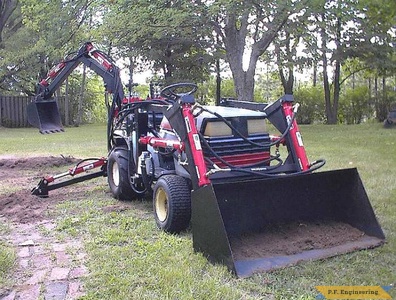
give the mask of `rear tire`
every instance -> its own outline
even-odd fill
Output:
[[[132,200],[138,196],[135,191],[131,187],[128,172],[129,165],[128,164],[128,150],[122,147],[118,147],[113,149],[108,158],[107,167],[108,183],[112,194],[114,198],[122,200]]]
[[[191,217],[191,191],[186,180],[183,177],[175,175],[163,175],[157,182],[154,188],[153,197],[153,205],[155,220],[158,228],[170,233],[178,233],[186,229],[189,225]]]

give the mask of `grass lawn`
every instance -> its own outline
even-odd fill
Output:
[[[14,250],[10,244],[4,241],[0,241],[0,287],[5,286],[10,283],[9,278],[9,273],[13,266],[16,258],[16,254]],[[0,222],[0,235],[3,235],[9,233],[9,228],[7,224]]]
[[[328,170],[357,167],[372,205],[387,239],[387,244],[375,249],[356,252],[320,261],[308,262],[269,273],[258,274],[246,279],[239,279],[230,274],[224,266],[211,264],[201,254],[193,252],[191,232],[186,232],[180,235],[169,235],[157,230],[152,214],[151,201],[119,202],[111,198],[104,177],[85,183],[84,199],[60,203],[51,213],[57,220],[57,230],[60,235],[74,236],[83,239],[88,256],[87,264],[91,275],[85,279],[86,295],[82,299],[269,299],[314,299],[318,294],[316,285],[376,285],[387,286],[396,284],[396,128],[384,129],[381,124],[330,126],[324,125],[300,126],[309,159],[325,158],[327,163],[323,169]],[[66,128],[66,133],[41,136],[36,129],[0,129],[0,154],[23,156],[69,155],[80,158],[106,156],[105,125],[89,125],[76,128]],[[388,292],[396,299],[396,286]],[[112,207],[129,209],[108,209]]]

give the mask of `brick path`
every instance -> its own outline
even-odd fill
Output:
[[[33,224],[17,224],[13,225],[12,232],[8,235],[9,242],[15,246],[17,253],[16,269],[14,275],[14,281],[15,285],[6,292],[0,295],[0,300],[70,300],[77,299],[84,295],[83,285],[81,279],[88,274],[88,270],[84,265],[86,255],[80,241],[76,240],[61,241],[57,240],[51,232],[56,226],[52,221],[43,221]]]

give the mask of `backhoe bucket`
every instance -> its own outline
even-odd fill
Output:
[[[52,100],[44,101],[32,102],[28,104],[27,108],[27,112],[28,122],[33,126],[38,128],[40,132],[44,134],[46,133],[50,133],[63,131],[63,127],[62,124],[57,103],[53,98]]]
[[[239,277],[247,277],[257,272],[263,272],[296,264],[302,261],[317,260],[358,250],[376,247],[384,243],[385,237],[374,213],[356,168],[340,170],[291,176],[278,176],[274,178],[225,183],[214,183],[197,189],[192,192],[192,225],[194,250],[204,253],[210,261],[224,264]]]

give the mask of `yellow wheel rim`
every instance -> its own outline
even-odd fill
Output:
[[[112,176],[114,185],[117,187],[119,186],[120,182],[119,166],[117,162],[114,162],[112,166]]]
[[[165,191],[162,187],[159,187],[156,194],[155,200],[155,204],[156,214],[160,222],[164,222],[166,220],[168,213],[168,199],[167,195]]]

